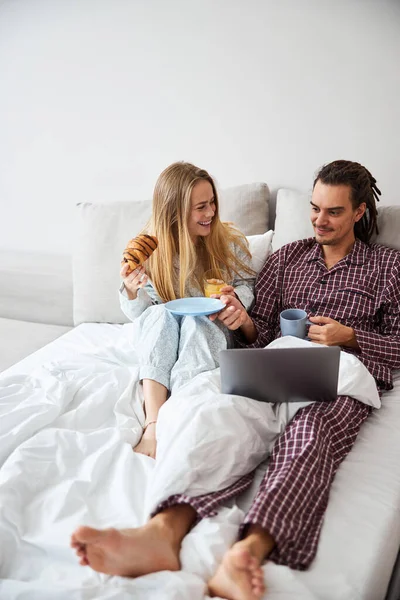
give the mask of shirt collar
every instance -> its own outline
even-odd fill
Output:
[[[356,239],[354,246],[351,252],[346,257],[348,264],[352,264],[359,265],[365,263],[370,257],[371,253],[371,249],[369,245],[357,238]]]
[[[347,263],[350,264],[358,265],[362,264],[369,258],[371,251],[370,247],[365,243],[360,240],[361,239],[356,238],[355,243],[352,250],[345,258]],[[307,262],[310,262],[319,260],[323,260],[323,256],[322,252],[321,245],[316,242],[315,238],[312,238],[310,248],[307,259]]]

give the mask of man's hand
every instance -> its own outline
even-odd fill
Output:
[[[309,326],[308,337],[311,341],[329,346],[342,346],[354,348],[360,350],[355,334],[354,330],[350,327],[341,324],[337,321],[328,317],[319,316],[309,317],[310,321],[316,325]]]

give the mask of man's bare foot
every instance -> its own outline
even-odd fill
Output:
[[[215,574],[208,584],[209,592],[211,596],[217,596],[230,600],[259,600],[263,595],[265,591],[264,576],[258,559],[252,555],[249,548],[242,542],[238,542],[226,553],[222,561]]]
[[[83,566],[87,565],[97,571],[108,574],[129,577],[134,577],[158,571],[166,570],[175,571],[180,569],[179,555],[180,545],[160,527],[156,524],[150,522],[144,526],[136,529],[117,530],[113,529],[99,530],[84,526],[77,529],[71,537],[71,545],[75,550]]]

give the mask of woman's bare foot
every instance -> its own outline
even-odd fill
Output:
[[[249,548],[242,542],[238,542],[226,553],[222,561],[215,574],[208,584],[209,592],[211,596],[217,596],[230,600],[259,600],[263,595],[265,591],[264,576],[258,559],[252,555]]]
[[[154,459],[156,458],[156,444],[157,446],[155,432],[154,428],[151,425],[143,434],[141,439],[139,443],[133,448],[134,452],[140,453],[148,456]]]
[[[87,565],[96,571],[108,574],[129,577],[134,577],[158,571],[166,570],[175,571],[180,569],[179,555],[180,543],[176,543],[171,536],[166,535],[166,531],[150,522],[144,526],[136,529],[117,530],[113,529],[99,530],[84,526],[77,529],[71,537],[71,545],[75,550],[83,566]]]

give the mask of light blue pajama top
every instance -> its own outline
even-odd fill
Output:
[[[121,309],[129,320],[133,321],[143,313],[148,308],[153,305],[163,303],[150,280],[148,280],[145,286],[138,290],[137,297],[133,300],[129,300],[123,282],[119,289],[119,294]],[[254,289],[255,277],[245,273],[239,273],[239,275],[235,274],[232,285],[235,289],[235,293],[245,308],[249,310],[253,303],[254,299]],[[185,292],[185,297],[199,297],[204,295],[200,289],[193,285],[187,285]],[[238,246],[235,246],[235,255],[244,263],[250,265],[250,260]]]

